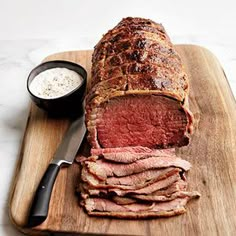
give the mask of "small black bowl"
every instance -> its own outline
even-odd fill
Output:
[[[31,98],[35,103],[38,107],[46,111],[53,116],[77,116],[83,114],[83,102],[85,95],[86,91],[87,79],[87,73],[85,69],[81,66],[75,63],[70,62],[68,61],[57,60],[45,62],[39,65],[32,70],[29,75],[27,81],[27,89],[29,93]],[[82,78],[81,85],[77,87],[72,91],[60,97],[47,99],[38,97],[31,92],[29,88],[29,85],[38,74],[46,70],[52,68],[66,68],[74,71],[79,74]]]

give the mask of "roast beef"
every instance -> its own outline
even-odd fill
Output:
[[[176,156],[173,147],[180,147],[189,144],[189,135],[192,131],[193,116],[188,108],[188,79],[181,61],[162,25],[146,19],[129,17],[124,19],[114,28],[106,33],[95,47],[92,58],[92,75],[90,89],[86,97],[86,123],[88,131],[88,140],[91,145],[91,156],[87,158],[82,157],[79,161],[82,167],[81,178],[78,189],[82,198],[81,203],[89,215],[100,216],[108,216],[120,218],[132,218],[165,217],[185,213],[185,206],[188,200],[201,195],[195,191],[187,191],[187,184],[185,173],[192,167],[190,163]]]
[[[191,165],[189,162],[175,156],[166,156],[164,157],[151,157],[144,159],[139,160],[135,162],[128,164],[124,164],[112,162],[105,161],[104,159],[100,159],[95,162],[87,161],[85,161],[85,165],[87,166],[89,172],[97,176],[99,179],[104,180],[108,177],[115,176],[125,176],[133,174],[142,172],[146,170],[153,169],[168,167],[172,166],[180,168],[186,171],[190,169]]]
[[[105,180],[102,181],[97,178],[94,174],[89,173],[86,167],[85,166],[82,170],[82,174],[81,176],[82,180],[95,188],[110,188],[131,189],[138,189],[157,181],[158,180],[163,179],[175,173],[179,173],[181,170],[177,168],[171,168],[173,167],[156,170],[156,169],[152,170],[148,170],[140,173],[121,177],[109,177]]]
[[[78,190],[82,199],[81,203],[85,208],[89,215],[100,216],[106,216],[126,218],[143,218],[163,216],[169,216],[184,213],[187,200],[201,196],[197,191],[187,191],[187,183],[183,173],[190,168],[190,163],[185,161],[182,169],[173,166],[173,163],[181,163],[183,160],[173,155],[173,152],[170,156],[160,157],[149,157],[139,160],[130,164],[126,164],[118,162],[111,162],[101,157],[93,156],[87,159],[81,158],[82,169],[81,180]],[[147,160],[157,161],[157,168],[152,169],[138,168],[139,164]],[[135,168],[131,168],[132,171],[130,173],[130,166],[139,163]],[[109,166],[109,171],[100,168],[105,166]],[[121,176],[113,175],[115,173],[121,174]],[[166,164],[163,166],[163,159]],[[137,168],[138,174],[134,169]],[[101,178],[102,171],[104,173]],[[141,167],[146,167],[141,164]]]
[[[165,178],[176,172],[180,172],[180,170],[176,168],[170,167],[169,168],[159,169],[154,169],[141,172],[137,174],[134,174],[122,177],[113,177],[107,178],[106,183],[110,185],[112,184],[115,185],[126,185],[131,186],[144,184],[150,182],[151,179],[153,183],[154,182],[157,180]]]
[[[96,46],[92,58],[92,73],[91,88],[86,98],[86,119],[87,127],[89,132],[88,139],[93,148],[107,148],[133,146],[142,146],[152,148],[163,148],[187,145],[189,142],[189,135],[192,129],[192,117],[191,113],[188,109],[188,79],[183,67],[180,57],[174,48],[162,25],[156,23],[150,20],[139,18],[131,18],[129,17],[124,19],[104,36]]]
[[[106,194],[110,195],[114,194],[120,196],[124,196],[128,194],[149,194],[161,189],[165,188],[169,186],[180,179],[181,178],[178,171],[176,171],[176,172],[169,176],[164,179],[158,180],[157,181],[145,186],[145,185],[142,187],[132,187],[124,188],[124,186],[122,186],[107,188],[107,186],[104,188],[98,188],[95,186],[88,185],[88,184],[84,186],[89,194],[94,196],[98,195],[102,195]]]
[[[140,159],[145,159],[143,158],[151,157],[168,156],[173,154],[174,156],[175,150],[173,149],[151,149],[144,147],[139,146],[135,147],[128,147],[116,148],[96,149],[92,149],[91,152],[92,155],[98,155],[103,157],[107,160],[124,163],[131,163],[136,161]]]
[[[130,196],[126,197],[114,196],[109,200],[111,200],[117,204],[120,205],[126,205],[134,203],[136,203],[138,200],[134,198],[128,197]]]
[[[89,198],[84,200],[83,204],[89,215],[100,216],[107,216],[119,218],[132,218],[136,219],[138,218],[159,217],[157,216],[163,217],[167,217],[171,216],[185,213],[185,206],[187,202],[191,197],[187,197],[183,198],[177,198],[171,201],[158,203],[133,203],[125,205],[120,205],[110,200],[101,198]]]
[[[200,197],[200,194],[196,191],[188,192],[190,191],[177,191],[172,194],[167,196],[163,195],[155,195],[154,193],[145,195],[133,194],[135,195],[129,195],[126,197],[114,196],[111,200],[120,205],[122,205],[140,202],[140,201],[144,203],[145,202],[162,202],[169,201],[173,200],[177,198],[183,198],[187,197],[194,198]],[[158,192],[157,190],[156,192]]]
[[[132,198],[130,199],[134,198],[138,200],[141,200],[151,202],[156,202],[169,201],[178,198],[183,198],[187,197],[194,198],[200,197],[200,194],[196,191],[190,191],[192,192],[186,191],[178,191],[168,196],[162,195],[149,194],[145,195],[138,195],[140,194],[131,195]]]
[[[153,193],[148,194],[149,197],[150,195],[150,198],[158,196],[162,196],[169,197],[176,192],[181,191],[186,191],[187,189],[187,182],[181,179],[179,179],[179,180],[175,182],[167,187],[153,192]],[[132,194],[129,196],[136,198],[136,199],[139,198],[141,199],[146,197],[147,195],[147,194]]]
[[[126,219],[146,219],[150,218],[167,217],[175,216],[180,215],[185,213],[186,211],[185,207],[181,206],[177,206],[174,208],[173,206],[173,209],[164,211],[141,211],[137,212],[127,211],[122,211],[114,212],[116,211],[109,212],[105,211],[101,212],[100,211],[96,211],[86,212],[91,216],[104,217],[108,217]]]
[[[168,181],[168,177],[170,177],[174,175],[179,175],[180,171],[180,169],[176,168],[165,168],[165,169],[161,171],[157,171],[156,170],[157,174],[152,173],[148,176],[149,173],[144,173],[150,171],[145,171],[145,172],[128,176],[123,177],[119,177],[117,178],[118,180],[116,184],[111,184],[107,183],[109,179],[109,178],[103,183],[96,182],[96,177],[95,177],[91,174],[89,174],[86,170],[86,168],[83,168],[82,179],[85,182],[91,187],[91,189],[97,188],[100,189],[111,189],[108,191],[112,191],[112,189],[132,190],[136,190],[144,188],[147,186],[154,184],[154,183],[162,180],[167,181]],[[114,180],[116,177],[112,177],[114,182]],[[123,183],[127,182],[126,183],[128,182],[128,184],[123,184]],[[136,180],[140,179],[140,181],[139,182]],[[121,184],[117,184],[120,182]],[[144,178],[139,178],[142,177]]]
[[[151,149],[146,147],[140,146],[136,146],[134,147],[124,147],[106,148],[98,148],[96,149],[92,148],[91,151],[91,155],[99,156],[100,155],[109,154],[126,153],[138,155],[144,155],[146,154],[155,155],[170,154],[175,153],[175,149],[174,148],[170,149],[164,149],[166,150],[160,149]],[[118,160],[117,160],[118,162],[120,161]]]

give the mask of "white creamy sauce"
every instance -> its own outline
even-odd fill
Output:
[[[70,70],[66,68],[53,68],[44,71],[37,75],[33,80],[29,86],[30,91],[35,95],[38,97],[47,99],[60,97],[69,93],[79,86],[82,82],[82,78],[79,74],[72,70]]]

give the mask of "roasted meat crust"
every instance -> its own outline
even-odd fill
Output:
[[[119,24],[105,34],[95,47],[92,59],[92,73],[91,88],[86,98],[86,117],[87,127],[89,132],[88,139],[93,148],[100,148],[97,138],[96,127],[96,122],[99,107],[101,104],[115,97],[124,96],[128,94],[153,94],[170,97],[174,99],[180,103],[187,115],[188,121],[187,133],[192,130],[192,117],[191,113],[188,109],[188,90],[189,86],[188,79],[186,74],[180,57],[174,48],[163,26],[147,19],[127,17],[123,19]]]

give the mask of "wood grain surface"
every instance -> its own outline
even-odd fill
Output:
[[[79,207],[77,198],[75,194],[75,187],[78,181],[79,171],[77,164],[61,170],[54,187],[50,204],[49,215],[46,221],[41,225],[32,229],[25,227],[27,217],[33,194],[65,131],[69,124],[68,120],[53,119],[33,105],[31,107],[22,147],[9,201],[9,208],[12,221],[21,231],[35,235],[55,233],[80,233],[108,235],[212,235],[236,235],[236,104],[220,64],[212,53],[201,47],[189,45],[179,45],[175,47],[180,54],[190,79],[190,106],[195,118],[195,131],[188,146],[177,150],[179,155],[191,162],[193,166],[188,175],[189,188],[200,192],[202,196],[199,200],[191,201],[187,206],[187,213],[178,217],[143,220],[125,220],[90,217]],[[91,59],[91,51],[75,51],[55,54],[46,58],[46,60],[62,59],[79,63],[85,67],[90,75]],[[79,153],[87,149],[85,141]]]

